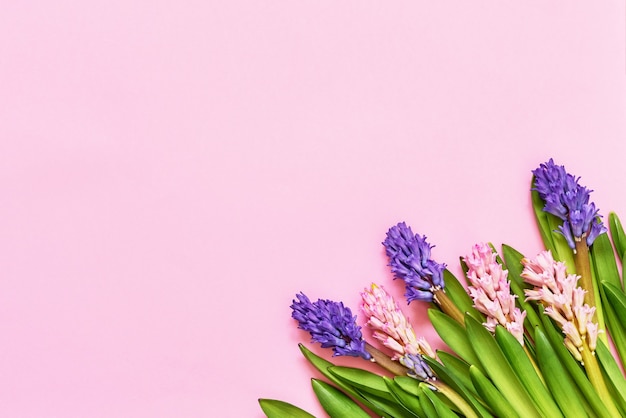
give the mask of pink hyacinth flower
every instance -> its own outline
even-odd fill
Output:
[[[565,264],[554,260],[550,251],[542,251],[535,259],[522,259],[524,269],[521,275],[526,282],[533,285],[534,289],[525,290],[526,300],[538,300],[545,306],[544,313],[552,318],[561,328],[565,336],[564,344],[577,360],[582,361],[581,352],[586,341],[591,351],[595,350],[598,333],[598,325],[593,320],[595,308],[584,303],[585,290],[576,285],[580,277],[573,274],[567,274]]]
[[[488,244],[480,243],[473,246],[472,252],[463,259],[468,268],[467,276],[471,284],[468,289],[470,295],[474,302],[475,308],[487,316],[484,325],[489,331],[494,332],[498,324],[504,326],[523,346],[523,324],[526,314],[514,305],[516,297],[510,293],[510,283],[507,278],[508,274],[496,260],[496,255]]]
[[[362,301],[362,310],[368,320],[366,324],[374,331],[372,336],[393,352],[392,360],[397,360],[411,371],[410,374],[423,380],[428,380],[434,377],[430,368],[422,359],[422,354],[434,358],[436,354],[425,339],[417,337],[407,317],[403,314],[395,300],[380,286],[373,284],[361,293]]]

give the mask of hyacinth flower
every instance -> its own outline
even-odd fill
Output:
[[[554,260],[550,251],[540,252],[535,259],[522,258],[523,271],[521,275],[525,282],[531,284],[534,288],[525,290],[526,299],[538,301],[544,306],[544,313],[554,320],[559,326],[565,336],[564,344],[576,359],[584,366],[590,381],[596,389],[601,397],[606,396],[610,400],[610,395],[601,373],[595,354],[596,345],[599,331],[598,324],[593,320],[595,309],[584,302],[585,289],[577,286],[579,276],[567,273],[565,264]]]
[[[394,353],[390,359],[398,361],[409,370],[409,375],[424,381],[435,379],[430,367],[424,361],[421,356],[425,355],[434,358],[435,354],[426,340],[422,338],[417,338],[412,326],[399,308],[395,300],[380,286],[372,284],[369,289],[365,289],[361,294],[362,300],[361,308],[367,319],[366,323],[373,331],[373,337]]]
[[[363,338],[361,328],[356,322],[357,317],[352,315],[352,311],[341,302],[319,299],[315,302],[311,302],[303,292],[297,294],[291,306],[292,316],[298,323],[298,328],[311,333],[312,341],[320,343],[323,348],[331,348],[335,356],[349,356],[358,357],[378,363],[382,367],[397,375],[403,375],[407,373],[406,368],[393,361],[387,356],[366,342]]]
[[[332,348],[335,356],[346,356],[361,357],[367,360],[371,360],[371,354],[366,351],[361,329],[356,323],[356,316],[353,316],[351,310],[342,303],[328,300],[319,300],[313,303],[303,293],[299,293],[291,306],[292,310],[292,317],[298,321],[298,327],[310,333],[313,341],[321,344],[323,348]]]
[[[440,392],[458,407],[468,418],[477,416],[467,402],[452,388],[436,378],[431,368],[427,365],[422,356],[435,358],[436,354],[424,338],[417,338],[415,333],[408,319],[400,309],[396,301],[382,287],[372,283],[370,288],[366,288],[361,294],[362,300],[362,310],[366,316],[368,325],[373,331],[374,337],[393,352],[392,360],[397,360],[408,369],[408,375],[427,383],[430,388]]]
[[[488,244],[480,243],[473,246],[472,252],[462,259],[468,267],[467,276],[471,284],[468,288],[469,293],[477,309],[486,316],[486,321],[483,325],[491,332],[495,333],[495,328],[499,324],[505,328],[524,346],[524,333],[523,322],[527,314],[515,306],[516,295],[511,294],[509,280],[507,279],[508,273],[496,260],[496,254]]]
[[[410,227],[401,222],[389,229],[385,240],[383,244],[389,260],[389,265],[396,279],[402,279],[405,283],[405,297],[409,303],[415,300],[437,303],[443,311],[460,323],[464,324],[464,317],[462,313],[446,294],[444,289],[445,285],[443,275],[446,265],[438,263],[431,258],[431,252],[432,246],[426,241],[426,237],[413,233]]]
[[[579,184],[578,179],[565,171],[565,167],[556,165],[551,158],[548,162],[541,164],[539,168],[532,171],[535,177],[534,188],[545,203],[544,210],[563,220],[563,224],[559,227],[558,232],[564,236],[571,249],[576,251],[581,245],[591,246],[596,238],[607,230],[600,220],[598,210],[593,202],[589,202],[591,190]]]
[[[582,353],[585,346],[589,348],[592,354],[595,350],[598,333],[598,328],[596,323],[592,321],[595,308],[584,303],[584,295],[586,291],[577,285],[579,278],[576,274],[567,274],[565,264],[554,260],[550,251],[543,251],[534,259],[521,259],[524,269],[521,275],[525,282],[531,284],[534,288],[525,290],[526,299],[540,301],[544,307],[544,313],[552,318],[562,329],[565,336],[565,345],[578,361],[583,362]]]
[[[602,223],[595,204],[589,201],[591,191],[578,183],[579,179],[566,172],[565,167],[556,165],[551,158],[549,161],[540,165],[537,169],[533,170],[534,178],[534,189],[545,204],[544,211],[560,219],[562,223],[555,232],[561,234],[574,254],[575,272],[581,276],[581,285],[587,292],[584,300],[591,306],[599,306],[595,293],[589,261],[589,248],[600,234],[606,233],[607,229]],[[558,256],[562,259],[567,256],[559,252]]]

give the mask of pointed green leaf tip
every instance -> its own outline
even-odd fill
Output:
[[[622,324],[626,323],[626,294],[623,293],[619,287],[614,285],[611,283],[602,281],[601,285],[603,286],[606,296],[614,309],[619,319],[619,322]]]
[[[331,418],[342,418],[346,417],[363,418],[370,418],[369,414],[364,411],[351,399],[345,394],[335,387],[322,381],[316,379],[312,379],[312,387],[321,405]]]
[[[410,393],[406,391],[394,380],[384,377],[384,380],[389,390],[398,402],[404,407],[418,417],[424,416],[424,413],[419,402],[419,398],[414,394]],[[415,379],[407,378],[417,382],[418,383]],[[394,378],[397,379],[398,377]]]
[[[545,247],[555,253],[555,247],[552,234],[552,228],[549,222],[547,213],[542,210],[545,205],[544,202],[536,191],[532,189],[534,187],[535,177],[533,176],[531,181],[531,198],[533,210],[537,224],[542,240],[544,243]]]
[[[328,371],[329,367],[335,366],[334,364],[328,361],[317,355],[302,344],[298,343],[300,350],[306,359],[319,371],[327,378],[332,382],[336,384],[341,385],[342,383],[332,374]]]
[[[478,356],[477,358],[472,347],[472,343],[469,339],[463,327],[443,312],[433,309],[428,309],[428,315],[432,325],[441,338],[457,355],[470,364],[479,364]]]
[[[611,232],[611,236],[616,250],[620,258],[626,253],[626,235],[623,228],[620,220],[614,212],[609,212],[609,227]]]
[[[268,418],[315,418],[313,415],[289,403],[277,400],[269,399],[258,399],[259,403],[263,411]]]
[[[435,415],[428,415],[431,416],[439,418],[455,418],[458,416],[438,398],[428,386],[422,383],[420,386],[424,396],[431,402],[433,406],[435,411]]]

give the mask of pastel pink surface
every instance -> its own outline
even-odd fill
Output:
[[[279,398],[321,415],[308,379],[316,375],[299,354],[297,343],[309,341],[290,318],[290,301],[299,290],[314,298],[331,298],[357,308],[359,290],[375,280],[400,298],[403,286],[391,278],[381,244],[388,227],[403,219],[436,245],[432,255],[459,274],[458,259],[477,242],[507,243],[530,255],[541,249],[529,203],[530,171],[550,156],[581,177],[604,215],[610,210],[626,213],[623,189],[626,122],[625,12],[623,2],[493,2],[417,1],[388,4],[377,2],[136,2],[22,1],[0,7],[0,191],[0,272],[0,415],[15,417],[147,417],[262,416],[257,397]],[[421,306],[405,308],[421,332],[434,339]]]

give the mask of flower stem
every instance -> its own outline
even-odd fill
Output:
[[[372,355],[372,361],[393,374],[399,376],[406,376],[409,370],[405,367],[395,361],[391,360],[391,358],[385,354],[368,343],[366,343],[366,351]]]
[[[584,301],[591,307],[597,306],[594,288],[593,281],[589,259],[589,250],[585,240],[576,240],[575,244],[576,246],[574,257],[576,273],[581,277],[580,284],[583,289],[587,291]]]
[[[612,401],[612,397],[602,375],[600,367],[594,352],[591,351],[586,341],[584,341],[583,348],[581,354],[583,358],[583,364],[589,379],[598,394],[600,399],[604,400],[604,404],[610,415],[617,418],[621,417],[621,415]]]
[[[581,277],[579,283],[582,288],[587,291],[584,300],[590,307],[595,307],[596,311],[592,320],[597,321],[600,332],[598,337],[608,344],[608,340],[604,331],[605,327],[604,317],[601,302],[599,296],[597,284],[594,281],[591,269],[589,253],[589,249],[583,236],[583,239],[575,241],[576,248],[574,254],[576,273]]]
[[[465,320],[464,315],[449,297],[443,289],[438,289],[433,292],[435,302],[438,304],[442,311],[448,315],[453,319],[465,327]]]
[[[455,391],[447,385],[439,380],[436,380],[429,383],[450,400],[454,405],[458,407],[460,411],[465,417],[470,418],[478,418],[478,416],[475,412],[473,408]]]

